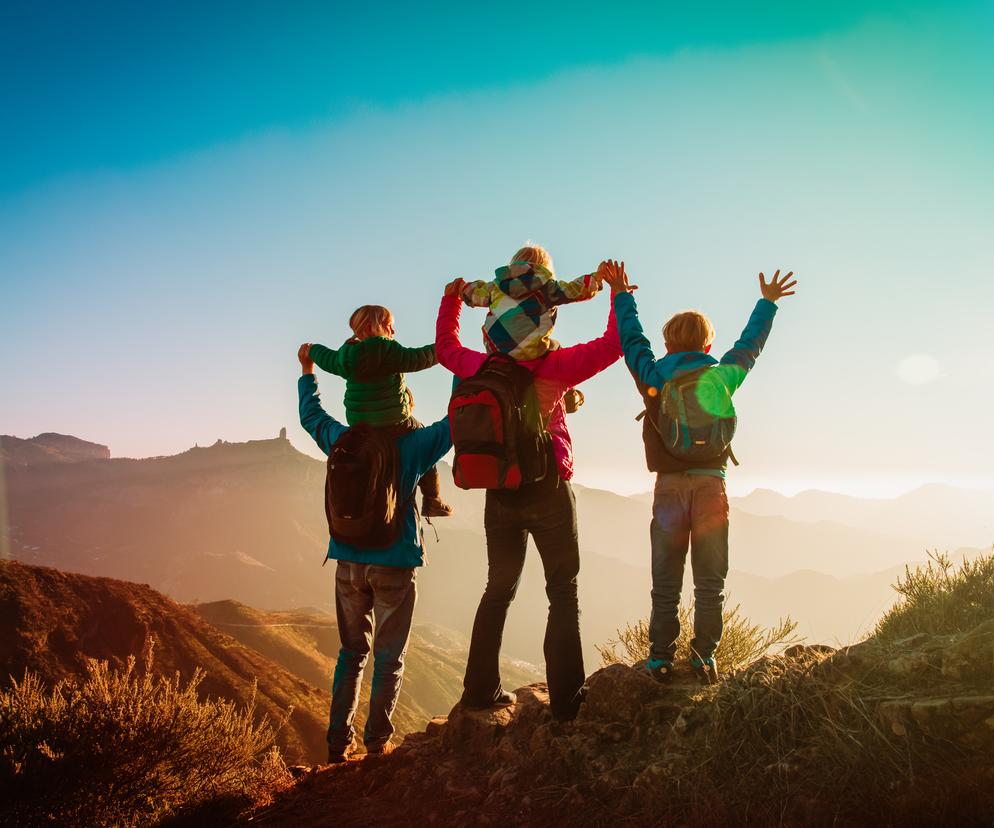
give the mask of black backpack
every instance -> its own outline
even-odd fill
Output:
[[[391,546],[399,537],[406,507],[414,495],[401,503],[398,498],[399,455],[395,439],[381,434],[378,430],[366,424],[359,424],[346,431],[332,447],[327,464],[325,503],[330,535],[334,540],[366,549],[381,549]]]
[[[726,457],[738,464],[731,448],[737,421],[730,391],[721,371],[712,366],[705,367],[682,374],[666,382],[662,388],[640,388],[647,408],[638,418],[646,417],[643,423],[643,436],[648,449],[654,441],[672,458],[684,464],[702,463],[708,466],[722,463]]]
[[[485,361],[478,372],[458,385],[451,398],[448,411],[454,451],[453,475],[456,485],[464,489],[512,489],[544,479],[548,473],[550,440],[542,419],[531,371],[504,354],[492,354]]]

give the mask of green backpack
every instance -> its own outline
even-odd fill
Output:
[[[707,366],[678,376],[666,382],[660,390],[650,389],[643,395],[647,402],[646,414],[664,449],[670,456],[685,462],[711,462],[727,457],[739,465],[730,447],[736,429],[737,419],[730,391],[720,370],[715,370],[716,366]]]

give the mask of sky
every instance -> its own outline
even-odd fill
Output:
[[[994,3],[909,1],[792,4],[628,4],[621,12],[596,4],[409,7],[384,3],[363,9],[325,3],[3,4],[0,20],[0,432],[25,437],[51,430],[110,445],[115,457],[172,454],[196,444],[272,437],[285,425],[298,448],[317,453],[296,421],[296,348],[301,341],[341,344],[352,309],[373,302],[393,308],[399,341],[413,346],[431,342],[441,289],[451,277],[487,278],[527,239],[547,246],[564,278],[593,270],[603,257],[625,259],[652,343],[662,352],[661,326],[675,311],[705,310],[717,328],[716,352],[732,346],[758,297],[757,272],[792,268],[800,281],[797,295],[783,300],[767,347],[739,394],[733,494],[761,485],[788,493],[813,487],[865,495],[890,496],[930,481],[994,489],[994,448],[988,432],[994,400],[994,153]],[[584,386],[588,403],[571,420],[579,482],[627,493],[647,490],[633,382],[620,363]],[[555,334],[565,345],[593,338],[605,329],[608,298],[563,308]],[[425,423],[444,415],[450,377],[441,366],[408,379]],[[327,409],[341,418],[343,381],[319,375]],[[462,341],[478,348],[483,312],[466,309]]]

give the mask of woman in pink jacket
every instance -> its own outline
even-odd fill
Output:
[[[533,537],[543,563],[550,606],[544,644],[551,709],[556,718],[565,722],[574,719],[582,699],[581,691],[585,678],[580,637],[577,586],[579,559],[575,498],[569,482],[573,474],[572,444],[565,420],[563,393],[612,365],[622,354],[613,308],[604,335],[587,343],[551,351],[540,359],[520,363],[533,372],[537,398],[550,436],[558,473],[516,490],[486,490],[485,524],[489,567],[487,584],[475,618],[462,698],[463,705],[473,709],[508,706],[516,701],[513,694],[502,689],[499,672],[499,655],[506,615],[521,577],[529,532]],[[485,361],[486,354],[463,347],[459,341],[460,293],[465,283],[460,278],[447,285],[438,314],[436,333],[437,361],[462,379],[475,375]]]

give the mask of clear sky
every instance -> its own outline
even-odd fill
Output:
[[[452,277],[485,278],[528,238],[548,246],[563,277],[589,271],[606,255],[626,259],[647,329],[661,349],[660,327],[674,311],[699,306],[716,322],[718,351],[735,340],[757,296],[756,272],[791,267],[801,280],[799,295],[783,301],[767,350],[737,398],[740,422],[733,492],[763,484],[787,492],[811,486],[868,494],[897,492],[931,479],[994,488],[994,340],[994,4],[987,2],[894,2],[788,3],[630,6],[501,4],[499,12],[456,5],[344,8],[318,3],[6,3],[0,17],[0,432],[28,436],[50,429],[109,444],[116,456],[167,454],[204,442],[271,437],[285,424],[298,447],[311,450],[295,419],[295,349],[301,340],[340,344],[354,306],[380,302],[394,309],[400,341],[413,345],[431,341],[441,286]],[[646,490],[633,382],[620,364],[586,386],[587,404],[571,421],[580,482],[626,491]],[[607,298],[562,309],[556,335],[564,344],[589,339],[604,330]],[[449,378],[438,368],[409,378],[424,422],[442,416]],[[482,311],[464,312],[464,342],[478,346]],[[341,415],[341,380],[321,380],[328,409]]]

